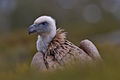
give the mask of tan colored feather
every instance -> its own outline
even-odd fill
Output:
[[[84,40],[80,42],[80,48],[84,50],[87,54],[95,60],[102,60],[102,59],[96,47],[91,41],[87,40]]]
[[[60,68],[58,69],[63,69],[64,66],[66,66],[76,63],[74,62],[85,63],[93,63],[97,61],[95,59],[99,58],[99,59],[101,58],[98,51],[96,53],[97,48],[92,44],[91,43],[90,41],[84,41],[80,43],[80,48],[76,46],[72,43],[67,40],[66,38],[66,34],[63,29],[57,29],[55,37],[53,39],[48,46],[47,53],[46,51],[45,55],[39,52],[35,54],[34,58],[33,59],[31,64],[33,68],[34,66],[35,68],[43,71],[44,70],[54,70]],[[91,44],[88,44],[89,43]],[[95,53],[92,53],[93,52]],[[99,56],[96,56],[97,55]]]
[[[65,31],[64,33],[62,29],[58,29],[56,35],[49,45],[46,55],[46,59],[45,59],[48,65],[47,65],[49,70],[50,69],[51,69],[60,67],[68,63],[75,62],[73,61],[77,60],[81,63],[84,63],[85,61],[90,62],[92,61],[92,58],[81,49],[73,44],[67,40],[66,39],[66,35]],[[56,66],[58,67],[55,67]]]
[[[37,52],[34,56],[31,63],[31,67],[36,70],[45,71],[47,70],[44,60],[44,57],[42,53],[41,52]]]

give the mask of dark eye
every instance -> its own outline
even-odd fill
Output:
[[[46,22],[42,22],[41,25],[48,25],[48,23]]]

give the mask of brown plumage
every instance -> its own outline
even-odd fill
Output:
[[[66,39],[66,33],[62,30],[64,29],[57,29],[56,31],[56,26],[55,21],[54,19],[48,16],[42,16],[35,20],[34,24],[29,27],[29,34],[34,33],[38,34],[37,47],[38,52],[34,55],[31,65],[31,67],[32,67],[38,70],[47,70],[62,69],[66,66],[70,66],[75,63],[80,63],[78,64],[87,63],[94,63],[99,60],[101,60],[101,58],[97,49],[92,42],[88,40],[84,40],[80,42],[80,46],[78,47],[76,46],[72,43]]]
[[[90,46],[91,47],[91,46],[95,46],[93,44],[91,45],[91,42],[90,41],[83,41],[83,42],[81,42],[81,44],[80,43],[81,47],[83,47],[84,50],[83,50],[80,48],[74,45],[75,45],[70,42],[66,39],[66,33],[65,32],[64,33],[62,29],[57,29],[56,35],[50,43],[48,47],[46,54],[44,55],[38,52],[38,53],[35,54],[34,58],[33,58],[32,64],[31,64],[32,66],[36,67],[37,64],[37,69],[40,69],[40,70],[49,70],[50,69],[62,68],[62,66],[63,66],[67,64],[68,65],[68,64],[73,64],[71,63],[72,61],[73,63],[77,61],[77,62],[84,63],[87,62],[87,63],[91,63],[91,62],[93,63],[96,62],[96,59],[101,60],[101,58],[100,55],[97,53],[97,55],[96,55],[96,52],[93,53],[93,55],[91,55],[92,53],[89,52],[86,52],[84,51],[85,49],[84,49],[85,46],[86,45],[87,48],[88,48],[88,50],[86,49],[86,51],[91,51],[92,52],[92,51],[97,51],[97,49],[93,50],[93,48],[91,49],[88,48],[87,46]],[[82,43],[87,43],[87,44],[84,45],[84,44],[82,45]],[[96,57],[93,56],[96,55]],[[88,44],[87,42],[89,42]],[[90,43],[90,45],[89,44]],[[38,62],[38,61],[40,61]],[[36,64],[36,63],[38,63]],[[38,65],[40,65],[38,66]],[[36,58],[37,58],[37,59]]]

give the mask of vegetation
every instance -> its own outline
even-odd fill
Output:
[[[120,47],[119,45],[115,45],[111,43],[101,44],[103,43],[96,43],[97,46],[103,59],[103,64],[99,63],[95,66],[87,65],[88,66],[75,65],[74,64],[72,68],[62,71],[58,70],[53,72],[40,72],[32,71],[30,68],[30,63],[33,56],[36,51],[35,43],[37,38],[36,37],[38,36],[31,35],[33,36],[29,36],[26,31],[26,30],[19,30],[14,31],[8,35],[1,35],[0,44],[0,80],[41,80],[39,79],[44,80],[81,80],[108,80],[106,79],[113,80],[118,80],[120,79],[119,75],[120,69],[120,56],[119,51],[120,53]],[[70,38],[72,42],[74,42],[74,38]],[[71,37],[75,34],[68,33],[72,36],[68,36]],[[81,37],[83,37],[82,35]]]

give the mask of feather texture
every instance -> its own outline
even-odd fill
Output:
[[[84,45],[84,49],[82,49],[76,46],[72,43],[66,39],[66,33],[62,31],[64,30],[62,29],[57,29],[56,34],[52,41],[49,43],[47,51],[44,56],[44,54],[40,54],[43,55],[43,58],[41,58],[38,56],[37,55],[39,54],[35,54],[35,55],[32,62],[32,66],[34,66],[33,62],[34,63],[36,63],[38,67],[39,64],[38,70],[39,69],[45,69],[43,68],[50,70],[53,69],[61,68],[65,65],[71,64],[75,62],[83,63],[87,63],[85,62],[90,63],[88,62],[92,63],[95,62],[93,57],[88,53],[87,52],[85,48],[85,47]],[[89,50],[90,52],[90,50],[92,51],[91,47]],[[37,61],[38,60],[40,60],[43,62]],[[96,56],[96,53],[92,53],[95,54]],[[36,61],[36,56],[37,58],[37,59]],[[87,43],[86,45],[88,46]],[[92,45],[94,44],[89,44]],[[99,54],[98,52],[97,54]],[[44,68],[42,67],[44,66]],[[100,58],[100,55],[99,56]]]

